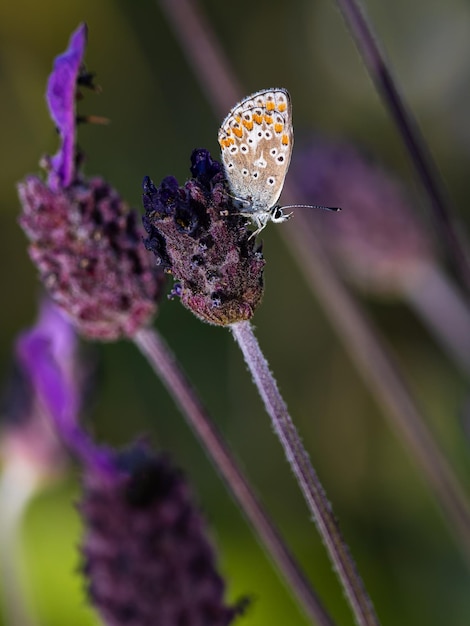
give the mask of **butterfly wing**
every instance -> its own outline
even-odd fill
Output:
[[[293,145],[292,109],[289,93],[284,89],[269,89],[260,91],[244,99],[232,109],[221,125],[218,137],[222,153],[222,159],[230,189],[235,199],[242,203],[244,213],[268,212],[277,202],[281,193],[291,157]]]

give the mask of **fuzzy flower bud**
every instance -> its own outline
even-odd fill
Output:
[[[295,157],[291,170],[302,193],[302,197],[315,198],[315,202],[332,204],[344,208],[339,219],[323,219],[317,213],[312,228],[320,228],[322,239],[341,264],[347,276],[363,289],[383,294],[394,294],[433,254],[431,242],[425,230],[415,217],[416,210],[402,185],[388,173],[363,155],[350,144],[315,140]]]
[[[225,187],[225,179],[219,163],[213,160],[207,150],[201,149],[194,151],[191,157],[191,177],[182,188],[173,177],[165,178],[158,189],[148,177],[144,179],[143,201],[146,212],[143,223],[148,235],[145,244],[154,253],[160,266],[178,281],[172,294],[180,296],[183,304],[202,320],[219,325],[226,325],[251,318],[262,297],[264,260],[260,249],[246,227],[246,219],[236,213]]]
[[[87,472],[82,500],[79,507],[85,524],[86,532],[82,548],[84,559],[84,571],[88,581],[89,597],[107,626],[183,626],[226,626],[232,622],[238,610],[224,605],[224,582],[216,571],[214,551],[206,536],[205,524],[194,504],[187,484],[181,473],[172,467],[165,456],[153,457],[141,446],[135,446],[131,451],[117,459],[121,472],[111,482],[92,472]]]
[[[18,186],[23,212],[19,222],[30,241],[29,254],[39,271],[40,277],[52,298],[67,314],[82,334],[93,339],[113,340],[123,336],[130,336],[150,322],[156,311],[156,304],[160,294],[163,280],[163,273],[152,265],[142,243],[143,230],[135,212],[131,211],[115,190],[101,178],[86,179],[76,167],[81,158],[76,147],[76,120],[75,103],[78,84],[89,84],[90,75],[83,81],[84,71],[82,61],[86,44],[86,27],[82,24],[72,36],[67,50],[55,60],[46,95],[51,117],[57,125],[61,143],[58,154],[43,159],[49,174],[45,183],[37,176],[29,176]]]
[[[18,186],[23,209],[20,223],[30,241],[29,254],[39,271],[40,277],[53,300],[66,312],[81,333],[88,338],[110,340],[125,336],[130,336],[151,320],[156,311],[156,303],[160,294],[163,278],[162,272],[152,266],[142,242],[143,233],[136,213],[129,210],[116,191],[100,178],[75,182],[65,190],[53,191],[38,178],[31,176]]]

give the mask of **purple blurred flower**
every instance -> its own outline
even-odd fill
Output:
[[[59,151],[55,156],[43,160],[48,170],[48,178],[46,184],[38,176],[28,176],[18,187],[23,210],[20,223],[30,241],[29,252],[31,258],[38,268],[41,279],[52,298],[68,315],[80,332],[89,338],[109,340],[132,335],[150,322],[155,314],[163,283],[163,272],[152,263],[142,243],[144,233],[137,214],[129,209],[118,193],[105,181],[100,178],[85,179],[77,167],[76,126],[75,102],[77,94],[77,83],[83,82],[84,70],[82,63],[86,41],[86,26],[82,24],[71,37],[68,49],[56,59],[48,84],[47,100],[51,116],[57,125],[61,140]]]
[[[34,327],[20,335],[16,343],[16,355],[22,374],[28,385],[33,411],[29,420],[24,420],[24,426],[18,426],[16,438],[23,436],[31,431],[37,434],[39,428],[44,434],[45,440],[31,441],[33,454],[35,445],[39,447],[50,444],[52,437],[55,444],[54,448],[60,449],[56,437],[64,443],[69,451],[79,456],[82,461],[92,463],[107,472],[110,464],[106,452],[97,450],[79,424],[79,413],[83,399],[86,373],[78,358],[78,340],[73,328],[57,307],[46,299],[41,308],[39,319]],[[56,433],[52,435],[51,426]]]
[[[165,178],[158,189],[148,177],[144,179],[143,201],[146,212],[144,226],[148,234],[145,244],[155,255],[159,264],[180,283],[173,291],[171,296],[180,295],[182,303],[202,320],[215,324],[224,325],[251,318],[263,295],[263,270],[265,262],[261,250],[246,228],[247,220],[237,213],[225,188],[225,179],[219,163],[213,160],[207,150],[200,149],[194,151],[191,157],[191,168],[192,178],[181,188],[173,177]]]
[[[128,452],[115,458],[122,474],[111,482],[103,482],[102,478],[88,471],[85,476],[84,493],[79,508],[87,530],[83,543],[84,571],[88,581],[89,597],[107,626],[183,626],[228,626],[239,612],[238,608],[228,607],[224,602],[225,584],[216,569],[215,553],[207,537],[206,525],[195,505],[185,478],[170,463],[166,456],[154,456],[142,445],[134,445]]]
[[[36,392],[41,398],[44,405],[52,414],[59,415],[66,414],[69,421],[76,421],[80,404],[81,390],[77,387],[78,383],[76,355],[78,347],[78,340],[74,329],[57,307],[48,300],[43,300],[38,321],[34,327],[20,335],[16,343],[16,353],[23,370],[32,384]]]
[[[64,467],[66,456],[65,450],[51,421],[52,412],[59,413],[66,407],[70,419],[75,421],[80,405],[85,377],[84,369],[78,358],[76,334],[71,325],[49,299],[43,299],[39,317],[34,327],[20,335],[15,344],[15,366],[3,399],[5,422],[2,429],[1,452],[6,462],[21,463],[24,468],[29,467],[39,481],[59,474]],[[55,365],[57,374],[56,380],[42,379],[43,368],[49,369],[52,361]]]
[[[392,294],[408,279],[411,273],[429,260],[433,253],[432,244],[423,227],[415,217],[416,211],[402,184],[387,172],[362,154],[349,143],[315,139],[303,150],[299,150],[293,159],[291,170],[305,200],[341,206],[344,211],[334,219],[312,213],[312,228],[320,229],[322,240],[340,261],[346,275],[363,289]]]

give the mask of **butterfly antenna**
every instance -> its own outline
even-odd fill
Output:
[[[341,207],[331,207],[320,205],[313,205],[299,204],[295,204],[293,205],[289,205],[280,207],[283,209],[298,208],[308,208],[319,209],[337,212],[342,210]]]

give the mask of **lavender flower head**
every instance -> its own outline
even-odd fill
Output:
[[[87,35],[87,26],[83,24],[72,34],[67,50],[55,59],[53,71],[50,76],[48,82],[46,97],[51,117],[55,124],[61,139],[61,144],[56,155],[50,158],[50,169],[48,179],[48,186],[55,191],[68,187],[74,180],[75,176],[76,140],[76,89],[80,76],[86,74],[83,64]]]
[[[42,281],[52,298],[68,315],[81,333],[89,338],[110,340],[132,335],[143,326],[149,323],[155,314],[163,280],[163,273],[151,263],[142,244],[143,229],[135,212],[131,211],[115,190],[101,178],[86,179],[79,170],[78,164],[81,158],[76,145],[76,110],[77,84],[90,84],[90,75],[84,73],[83,60],[86,43],[87,26],[81,25],[72,35],[67,51],[56,58],[46,94],[50,114],[57,126],[61,142],[58,154],[42,159],[48,172],[46,183],[36,176],[28,176],[18,187],[23,210],[19,222],[30,241],[29,254],[38,269]]]
[[[146,212],[143,223],[148,235],[145,244],[154,253],[160,266],[178,281],[172,294],[180,296],[183,304],[202,320],[219,325],[226,325],[251,318],[263,295],[263,275],[264,261],[261,250],[246,228],[246,219],[237,214],[225,187],[225,179],[220,164],[212,159],[207,150],[197,149],[191,156],[191,178],[181,188],[174,177],[165,178],[158,189],[148,177],[143,182],[143,201]]]
[[[292,163],[291,170],[304,198],[315,198],[315,202],[335,204],[344,208],[339,220],[321,219],[317,213],[312,228],[320,228],[322,239],[339,261],[347,276],[363,289],[383,294],[395,294],[433,255],[432,245],[423,227],[414,216],[416,212],[402,185],[388,173],[369,160],[350,144],[324,140],[312,140],[310,145],[299,152]]]
[[[85,524],[86,531],[82,549],[89,596],[107,626],[153,626],[158,623],[167,626],[228,626],[239,611],[224,603],[224,583],[216,570],[215,553],[208,539],[204,521],[195,506],[185,478],[173,467],[165,456],[154,456],[141,445],[135,445],[126,453],[116,457],[116,477],[111,481],[103,481],[99,474],[87,472],[85,476],[84,493],[79,508]]]

